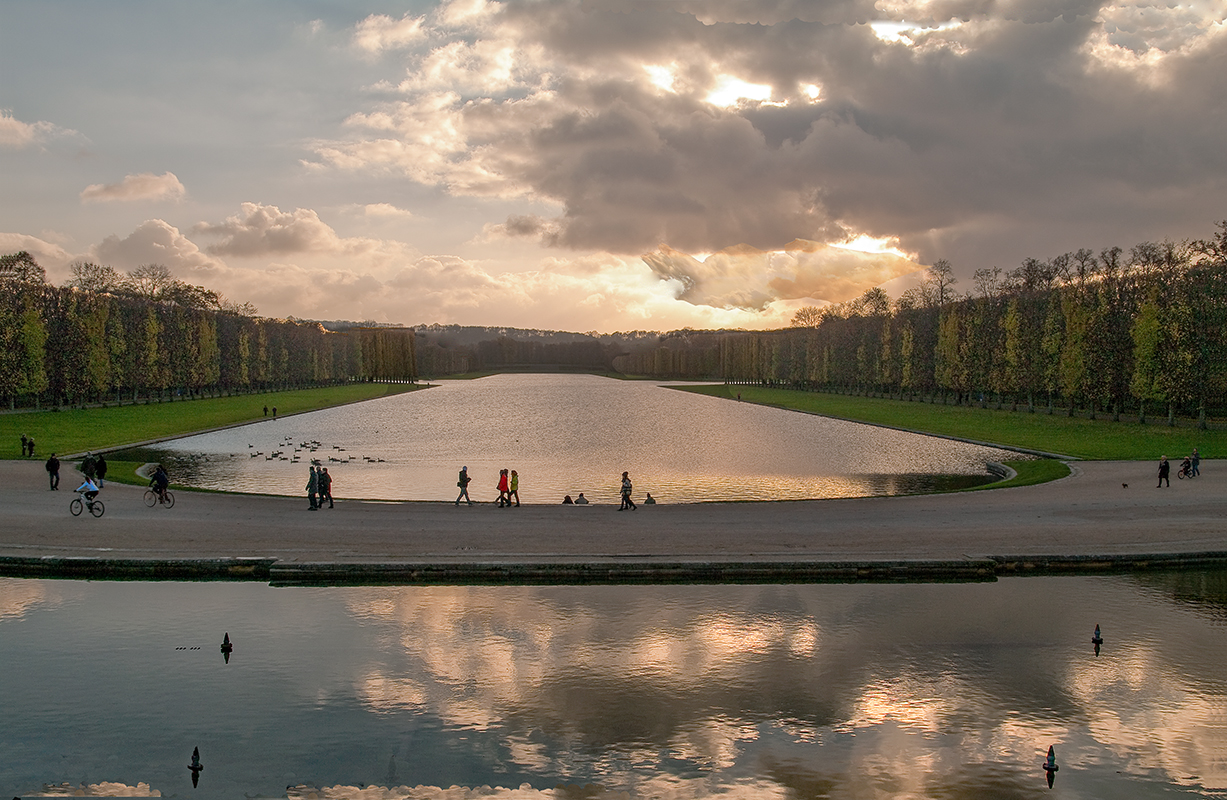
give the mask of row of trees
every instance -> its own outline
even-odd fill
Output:
[[[1127,253],[1115,247],[1096,255],[1085,249],[1044,262],[1032,258],[1003,276],[999,270],[977,271],[975,296],[957,295],[949,265],[939,261],[924,284],[893,304],[876,289],[854,301],[824,309],[803,310],[790,329],[767,332],[678,332],[664,336],[654,350],[622,356],[614,365],[622,371],[671,378],[708,378],[906,396],[940,396],[951,401],[1054,406],[1120,415],[1124,409],[1136,413],[1197,414],[1204,424],[1207,406],[1216,411],[1227,408],[1227,222],[1223,222],[1212,239],[1181,243],[1142,243]]]
[[[25,252],[0,257],[0,394],[10,405],[77,404],[99,400],[255,390],[357,380],[412,380],[416,375],[414,331],[388,328],[328,332],[317,323],[259,318],[244,313],[240,307],[177,301],[164,291],[156,297],[71,284],[63,287],[50,286],[37,262]],[[163,286],[171,293],[187,285],[172,280]]]

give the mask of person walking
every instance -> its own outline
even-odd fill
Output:
[[[103,454],[100,454],[95,461],[95,473],[98,485],[101,487],[105,485],[104,481],[108,470],[108,466]]]
[[[499,494],[497,502],[499,508],[504,508],[510,506],[509,493],[509,478],[507,469],[502,469],[497,487]]]
[[[35,441],[32,437],[27,440],[28,454],[29,457],[33,457],[35,453]]]
[[[1200,472],[1199,471],[1200,457],[1198,449],[1194,447],[1191,457],[1191,476],[1194,477],[1199,476]]]
[[[1161,457],[1158,469],[1158,480],[1159,480],[1157,488],[1162,488],[1165,482],[1170,489],[1170,465],[1165,455]]]
[[[508,499],[509,506],[513,495],[515,499],[515,507],[520,507],[520,500],[518,494],[518,472],[515,470],[511,470],[510,477]]]
[[[81,464],[80,470],[87,478],[94,479],[96,476],[96,460],[91,451],[87,451],[86,455]]]
[[[328,501],[330,509],[334,507],[331,491],[332,479],[327,468],[321,468],[318,476],[320,493],[319,494],[319,506],[322,508],[325,499]]]
[[[266,417],[268,416],[268,412],[269,410],[267,405],[263,406],[263,416]]]
[[[633,486],[631,481],[628,476],[628,472],[622,472],[621,487],[621,494],[622,504],[619,510],[624,510],[628,509],[635,510],[637,507],[632,498]]]
[[[467,466],[463,466],[459,472],[458,477],[457,486],[461,489],[454,504],[458,507],[462,498],[472,507],[473,503],[469,495],[467,487],[471,480],[467,471]]]
[[[28,437],[23,433],[20,438],[21,448],[21,454],[24,459],[27,454]]]
[[[318,510],[317,500],[317,496],[319,484],[318,477],[315,466],[313,464],[309,469],[309,478],[306,487],[309,499],[309,510]]]
[[[44,466],[49,474],[50,490],[58,490],[60,475],[59,476],[60,462],[53,451]]]

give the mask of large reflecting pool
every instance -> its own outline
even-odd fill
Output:
[[[293,796],[384,798],[588,798],[610,793],[637,798],[966,798],[1007,797],[1151,798],[1219,793],[1227,787],[1227,574],[1200,572],[1140,577],[1019,578],[965,585],[277,588],[256,584],[154,584],[0,580],[0,791],[24,797],[61,784],[119,793],[208,798],[276,797]],[[1052,744],[1060,767],[1050,791],[1040,764]],[[196,747],[204,768],[194,790],[188,765]],[[1089,640],[1097,623],[1106,642],[1097,656]],[[227,632],[235,645],[228,664],[218,647]]]
[[[117,456],[122,459],[166,462],[175,482],[212,489],[301,495],[311,458],[319,459],[334,478],[333,494],[341,498],[454,500],[459,467],[469,466],[473,500],[495,500],[499,468],[518,470],[523,502],[554,503],[582,492],[594,502],[616,502],[621,472],[630,471],[639,499],[648,491],[662,502],[827,498],[931,491],[988,482],[985,462],[1019,457],[1001,450],[681,392],[648,382],[622,381],[587,375],[498,375],[474,381],[450,381],[428,390],[191,437]]]

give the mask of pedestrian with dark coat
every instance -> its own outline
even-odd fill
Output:
[[[455,503],[458,507],[462,498],[472,507],[473,503],[469,495],[467,487],[471,481],[467,471],[467,466],[463,466],[459,472],[458,477],[457,486],[461,489]]]
[[[58,490],[60,475],[59,476],[60,462],[53,451],[46,462],[45,467],[49,474],[50,490]]]
[[[81,472],[88,478],[92,480],[96,477],[96,460],[91,451],[87,451],[86,455],[81,464]]]
[[[23,433],[20,438],[21,446],[21,454],[23,458],[27,456],[28,437]]]
[[[308,482],[305,488],[308,494],[309,502],[309,510],[318,510],[317,496],[319,489],[319,482],[315,467],[313,464],[309,469],[309,477]]]
[[[1162,488],[1165,482],[1170,489],[1170,465],[1165,455],[1161,457],[1158,469],[1158,476],[1159,482],[1157,488]]]
[[[104,455],[100,454],[95,461],[95,472],[99,486],[102,487],[108,470],[108,466],[106,461]]]
[[[27,441],[28,453],[29,457],[33,457],[35,452],[35,442],[33,438],[29,438]]]
[[[334,507],[331,491],[332,479],[327,468],[321,468],[318,475],[320,492],[319,505],[321,509],[326,498],[330,509]]]

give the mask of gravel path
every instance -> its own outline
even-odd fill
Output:
[[[306,499],[178,492],[175,509],[145,508],[141,488],[110,483],[102,493],[107,513],[99,519],[69,516],[74,474],[65,469],[61,491],[49,492],[42,462],[2,461],[0,467],[4,498],[0,562],[37,558],[187,560],[245,558],[273,559],[279,564],[561,564],[683,562],[887,562],[903,560],[954,560],[1006,556],[1110,556],[1227,551],[1227,473],[1220,462],[1203,462],[1203,476],[1157,489],[1151,462],[1076,462],[1072,476],[1041,486],[942,495],[787,502],[640,506],[638,511],[619,512],[616,506],[527,505],[501,510],[490,504],[456,507],[450,503],[338,501],[334,510],[308,511]]]

